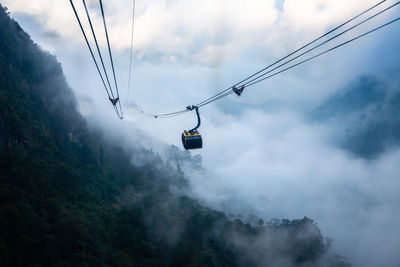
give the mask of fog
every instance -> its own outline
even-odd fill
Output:
[[[395,115],[399,108],[400,83],[398,79],[400,56],[399,24],[394,25],[314,61],[245,90],[240,98],[234,95],[200,110],[204,148],[191,154],[201,156],[204,169],[200,170],[192,166],[184,168],[192,189],[186,193],[207,205],[228,213],[253,214],[265,219],[310,217],[315,220],[325,236],[334,238],[332,252],[346,256],[354,266],[398,266],[400,262],[398,251],[400,236],[397,226],[400,222],[400,201],[398,197],[400,186],[399,122]],[[175,111],[200,101],[240,80],[376,2],[356,0],[348,1],[266,1],[254,0],[243,3],[239,1],[138,1],[135,40],[133,85],[129,99],[125,99],[129,61],[129,1],[108,1],[106,8],[113,16],[109,19],[111,39],[118,67],[117,72],[126,116],[123,121],[118,120],[108,101],[67,1],[61,2],[11,0],[2,0],[15,18],[39,45],[55,54],[62,63],[67,79],[77,96],[81,112],[92,125],[98,126],[128,142],[150,149],[166,157],[169,145],[180,146],[180,131],[193,127],[196,121],[194,112],[166,120],[144,116],[140,110],[155,113]],[[356,32],[361,32],[399,15],[399,8],[384,15]],[[88,1],[95,21],[99,22],[99,13],[95,1]],[[374,82],[362,84],[362,77],[373,77]],[[49,6],[47,10],[42,9],[43,4]]]

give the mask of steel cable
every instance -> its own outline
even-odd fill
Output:
[[[99,0],[103,22],[104,27],[105,31],[108,49],[109,54],[110,58],[113,75],[116,89],[117,94],[117,98],[119,98],[119,93],[116,75],[115,72],[114,64],[112,55],[111,48],[109,40],[108,32],[106,24],[106,22],[102,0]],[[120,119],[122,117],[123,119],[123,113],[121,103],[121,101],[118,101],[121,113]]]
[[[115,98],[113,93],[111,84],[110,83],[109,79],[104,63],[103,59],[98,43],[94,29],[92,23],[87,7],[85,0],[82,0],[85,10],[88,20],[91,30],[96,46],[99,58],[100,58],[101,64],[103,68],[104,73],[108,84],[111,95],[113,99]]]
[[[202,105],[202,104],[211,100],[219,96],[225,92],[232,89],[236,86],[237,86],[250,79],[268,69],[293,55],[307,47],[316,42],[327,36],[340,28],[341,28],[351,22],[363,15],[374,9],[382,4],[388,0],[383,0],[355,16],[348,20],[331,30],[310,42],[296,50],[283,57],[264,68],[257,72],[249,76],[241,81],[230,87],[207,99],[197,104],[198,105]]]
[[[82,24],[77,13],[74,5],[72,0],[70,0],[71,5],[73,9],[75,16],[79,24],[80,28],[85,40],[91,55],[94,62],[99,75],[101,79],[108,96],[110,97],[110,93],[108,91],[106,84],[102,75],[99,67],[93,52],[87,37],[82,25]]]

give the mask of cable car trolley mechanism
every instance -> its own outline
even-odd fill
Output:
[[[182,134],[182,142],[185,149],[185,150],[200,149],[202,148],[202,137],[200,133],[199,133],[197,129],[199,128],[201,123],[198,107],[193,105],[187,107],[187,110],[195,110],[197,116],[198,122],[196,127],[188,131],[184,130]]]

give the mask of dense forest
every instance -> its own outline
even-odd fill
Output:
[[[67,84],[60,65],[54,57],[41,49],[7,13],[6,8],[0,6],[0,266],[267,266],[349,266],[342,257],[329,255],[330,240],[324,238],[315,222],[307,217],[297,220],[281,220],[265,221],[258,219],[246,222],[202,206],[193,200],[176,192],[188,185],[184,173],[150,151],[118,145],[118,141],[104,137],[101,131],[89,128],[77,110],[74,94]],[[143,166],[138,167],[130,163],[134,153],[146,154],[150,160]]]

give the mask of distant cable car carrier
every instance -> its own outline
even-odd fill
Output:
[[[187,110],[195,110],[197,116],[198,122],[196,127],[188,131],[184,130],[182,134],[182,142],[185,149],[185,150],[200,149],[202,148],[202,137],[200,133],[197,130],[200,126],[201,121],[198,109],[198,107],[193,105],[187,107]]]

